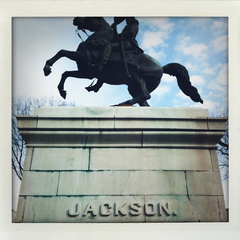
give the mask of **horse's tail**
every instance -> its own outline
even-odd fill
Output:
[[[203,104],[203,101],[200,96],[197,89],[191,85],[191,84],[188,72],[186,68],[180,64],[176,63],[171,63],[164,66],[163,67],[163,73],[166,73],[170,75],[176,76],[179,88],[181,89],[184,94],[188,96],[195,102],[199,102]]]

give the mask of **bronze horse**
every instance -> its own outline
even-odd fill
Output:
[[[143,53],[129,52],[122,52],[118,47],[114,52],[114,49],[107,63],[100,72],[89,65],[90,62],[98,57],[100,53],[98,49],[90,49],[83,41],[79,45],[76,51],[61,50],[54,56],[51,59],[47,60],[43,70],[44,70],[45,77],[51,73],[51,66],[62,57],[66,57],[76,62],[77,64],[78,70],[74,71],[65,71],[62,75],[58,88],[60,94],[65,100],[66,96],[66,92],[64,89],[65,80],[69,77],[80,78],[86,78],[90,79],[97,78],[98,82],[93,86],[91,85],[85,89],[89,91],[93,91],[97,92],[103,83],[114,85],[124,84],[128,86],[128,90],[133,99],[131,99],[118,104],[118,106],[129,105],[133,105],[137,103],[141,106],[149,106],[147,100],[151,98],[150,93],[156,89],[160,83],[163,73],[176,76],[178,84],[183,93],[190,97],[193,101],[203,103],[203,101],[198,93],[197,89],[191,85],[189,78],[188,72],[185,67],[177,63],[171,63],[162,67],[155,59],[148,55]],[[74,25],[78,26],[78,29],[85,31],[85,29],[95,32],[90,37],[94,36],[103,36],[113,43],[114,39],[113,29],[110,26],[103,18],[89,17],[78,17],[73,20]],[[126,74],[126,67],[128,71],[130,75]],[[123,62],[123,57],[125,58]]]

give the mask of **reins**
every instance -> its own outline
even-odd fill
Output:
[[[80,29],[79,31],[78,27],[75,31],[76,34],[78,35],[82,42],[84,41],[80,34],[79,35],[80,30],[86,34],[88,38],[89,36],[89,35],[86,31],[85,29]]]

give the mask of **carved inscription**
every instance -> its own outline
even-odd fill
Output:
[[[169,208],[169,203],[167,202],[163,203],[157,202],[159,203],[147,203],[141,204],[137,202],[129,203],[124,202],[124,203],[115,202],[113,203],[109,202],[100,204],[92,203],[94,202],[89,202],[88,204],[84,205],[81,203],[75,203],[77,204],[67,211],[68,216],[73,217],[81,216],[82,217],[94,217],[98,216],[103,217],[113,216],[114,217],[121,216],[123,217],[128,215],[134,217],[134,216],[138,216],[142,214],[149,217],[153,216],[157,216],[159,217],[163,216],[167,217],[172,216],[177,216],[176,212]]]

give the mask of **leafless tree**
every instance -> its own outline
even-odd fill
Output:
[[[218,160],[219,166],[223,180],[228,178],[229,176],[229,135],[229,130],[228,119],[226,122],[226,130],[223,137],[220,139],[217,145],[218,146],[217,149]],[[214,117],[224,117],[228,118],[228,111],[227,109],[225,110],[216,110],[214,113],[210,114]]]
[[[19,115],[31,115],[33,114],[35,109],[40,107],[47,106],[73,106],[76,104],[72,103],[67,103],[64,101],[58,99],[58,98],[53,97],[31,98],[19,97],[15,99],[14,99],[12,103],[12,167],[17,176],[20,180],[22,179],[23,167],[26,150],[26,145],[19,132],[17,126],[17,121],[16,116]]]

